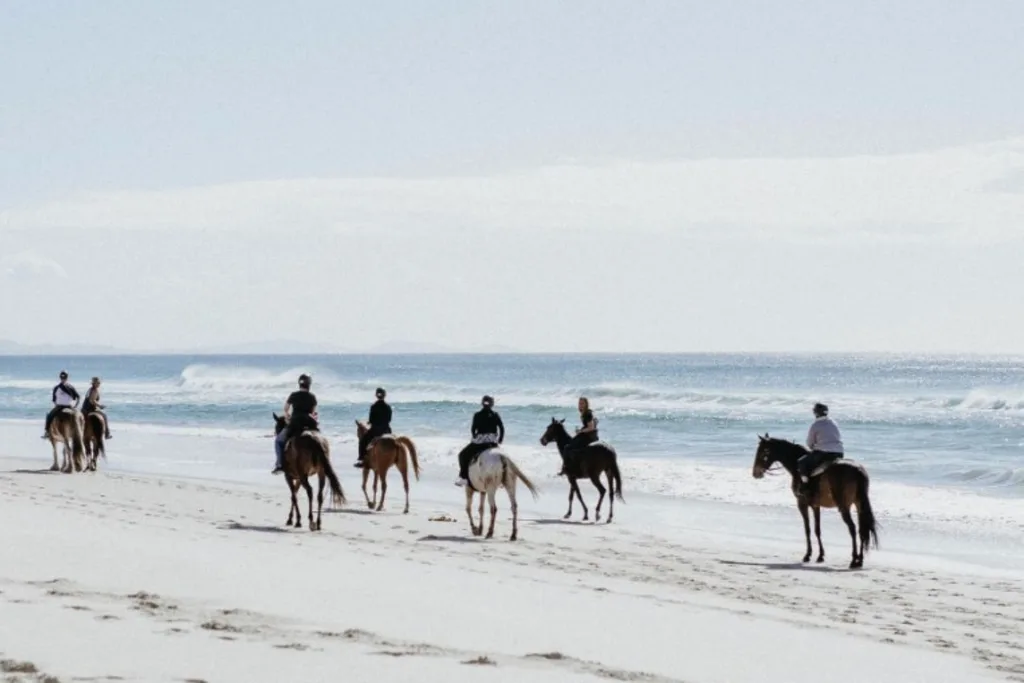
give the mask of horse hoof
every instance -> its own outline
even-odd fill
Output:
[[[403,514],[408,514],[409,512],[409,508],[405,508],[403,512]]]
[[[816,562],[820,564],[825,562],[825,560],[824,556],[819,556],[816,561]]]
[[[51,466],[50,471],[58,471],[61,469],[58,467],[59,466],[55,464]]]
[[[803,563],[807,563],[810,562],[811,557],[808,553],[808,555],[805,555],[802,560]]]
[[[570,519],[571,515],[571,513],[567,513],[567,514],[563,516],[563,520],[567,520]]]
[[[485,539],[492,539],[493,537],[493,532],[489,532],[485,537]]]
[[[513,542],[517,541],[517,536],[514,532],[510,537],[510,539],[509,540]]]

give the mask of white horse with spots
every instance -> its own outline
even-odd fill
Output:
[[[483,452],[468,468],[468,481],[470,485],[465,487],[466,495],[466,511],[469,518],[473,535],[480,536],[483,530],[484,504],[484,495],[488,499],[490,507],[490,523],[486,538],[493,538],[497,507],[496,502],[496,493],[499,488],[505,488],[510,501],[513,517],[513,526],[510,541],[517,541],[518,529],[518,507],[516,499],[517,480],[521,480],[536,500],[538,496],[536,487],[523,473],[512,459],[499,446]],[[480,497],[479,511],[480,525],[475,525],[472,513],[473,494],[477,493]]]

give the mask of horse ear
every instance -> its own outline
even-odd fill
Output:
[[[564,418],[558,422],[560,423],[558,424],[564,424],[565,420]]]
[[[272,413],[275,420],[279,419],[276,413],[277,412],[274,412]]]
[[[759,441],[764,442],[766,439],[766,437],[759,434],[758,435]]]

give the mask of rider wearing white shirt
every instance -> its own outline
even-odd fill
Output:
[[[76,408],[80,399],[79,395],[73,386],[68,383],[68,372],[62,371],[59,376],[60,382],[52,389],[52,402],[54,406],[46,417],[43,439],[49,438],[49,429],[53,419],[58,412],[66,408]]]
[[[815,420],[808,431],[807,445],[811,452],[798,460],[798,470],[801,476],[801,493],[809,493],[808,481],[811,473],[826,461],[842,459],[844,455],[844,448],[839,429],[837,425],[828,415],[828,406],[817,402],[813,409]]]

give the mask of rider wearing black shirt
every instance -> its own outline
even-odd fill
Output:
[[[383,435],[392,433],[391,427],[392,411],[391,407],[385,402],[386,392],[383,388],[377,388],[375,392],[377,399],[370,407],[368,419],[369,430],[360,438],[358,446],[358,457],[354,467],[362,468],[368,446],[373,439]]]
[[[459,477],[455,484],[463,487],[468,481],[468,469],[473,460],[485,451],[503,442],[505,431],[500,415],[492,409],[495,400],[489,396],[483,396],[482,401],[482,409],[474,414],[471,429],[472,441],[459,454]]]
[[[275,438],[276,463],[273,472],[275,474],[283,470],[285,445],[288,439],[307,430],[319,430],[318,420],[316,416],[317,400],[314,394],[310,391],[311,379],[309,375],[304,374],[299,377],[298,383],[300,388],[289,395],[284,407],[284,415],[287,420],[287,425]]]

